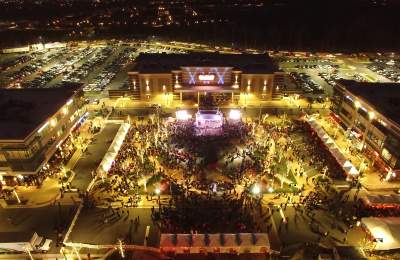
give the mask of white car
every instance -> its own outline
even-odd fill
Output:
[[[39,237],[39,235],[35,241],[34,246],[34,247],[33,251],[45,253],[45,252],[49,251],[52,241],[51,239],[47,239],[43,237]]]

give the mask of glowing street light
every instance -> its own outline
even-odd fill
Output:
[[[53,118],[50,122],[50,124],[52,127],[56,126],[57,122],[56,119]]]
[[[361,104],[357,99],[354,103],[354,104],[357,109],[361,107]]]
[[[252,189],[252,193],[255,195],[259,195],[261,191],[261,189],[258,184],[255,184]]]
[[[268,192],[272,193],[273,191],[274,193],[274,190],[272,186],[268,188]]]
[[[375,114],[372,110],[370,113],[369,111],[369,116],[370,120],[373,120],[375,118]]]
[[[235,109],[231,109],[233,110],[230,110],[229,115],[229,119],[234,120],[240,120],[241,116],[241,114],[240,110]]]
[[[161,191],[159,188],[156,188],[155,190],[155,194],[160,195]]]

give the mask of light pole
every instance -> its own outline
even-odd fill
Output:
[[[14,188],[13,192],[19,204],[21,204],[21,201],[15,189]]]
[[[155,189],[155,193],[157,196],[157,200],[159,209],[160,211],[160,198],[161,190],[158,188]]]
[[[118,246],[119,252],[122,258],[126,258],[125,257],[123,246],[121,239],[118,239]]]

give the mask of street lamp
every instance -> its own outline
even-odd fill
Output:
[[[120,255],[122,258],[126,258],[125,257],[123,246],[121,239],[119,239],[118,242],[118,247]]]
[[[156,188],[155,190],[155,194],[158,195],[160,195],[161,191],[159,188]]]
[[[252,193],[255,195],[259,195],[261,191],[261,189],[258,184],[255,184],[252,188]]]
[[[370,113],[369,111],[369,116],[370,120],[373,120],[375,118],[375,114],[372,110]]]

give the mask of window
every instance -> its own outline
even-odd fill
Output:
[[[388,133],[387,137],[385,141],[385,145],[386,145],[392,149],[389,150],[395,150],[400,151],[400,142],[398,138],[393,135],[389,133]]]
[[[368,119],[369,119],[369,117],[368,113],[365,109],[361,108],[360,109],[359,107],[358,112],[363,118]]]
[[[368,131],[367,135],[368,139],[376,144],[380,147],[382,144],[382,140],[381,140],[376,136],[374,135],[372,131]]]
[[[392,157],[391,153],[385,148],[382,150],[382,156],[386,161],[390,161],[390,160]]]
[[[346,117],[351,120],[351,115],[346,109],[342,108],[341,111],[342,114]]]
[[[344,98],[344,102],[351,106],[351,107],[355,106],[353,104],[353,101],[350,97],[346,96]]]
[[[366,128],[365,125],[364,125],[359,121],[356,122],[356,127],[362,131],[363,132],[364,132]]]

